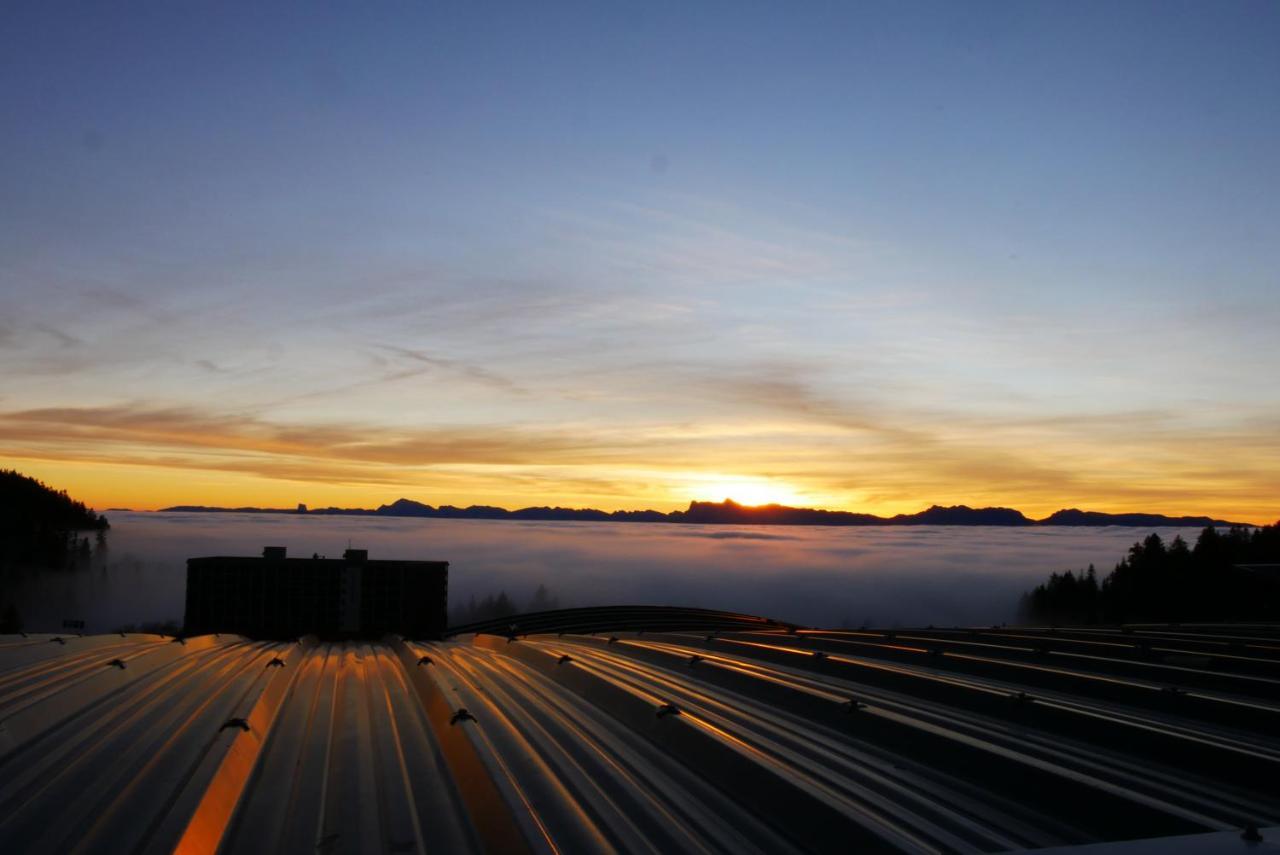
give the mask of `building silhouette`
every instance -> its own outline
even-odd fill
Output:
[[[261,557],[205,557],[188,559],[185,634],[234,633],[261,639],[291,639],[310,634],[325,640],[379,638],[391,633],[417,639],[441,638],[446,628],[448,562],[435,561],[368,560],[367,550],[347,549],[341,559],[287,557],[286,547],[265,547]]]

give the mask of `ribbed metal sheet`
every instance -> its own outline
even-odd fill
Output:
[[[993,629],[833,632],[775,630],[460,637],[447,642],[269,643],[228,636],[0,637],[0,852],[562,852],[999,851],[1216,832],[1220,846],[1233,846],[1246,824],[1280,825],[1280,635],[1271,629],[1146,627],[1122,631]]]

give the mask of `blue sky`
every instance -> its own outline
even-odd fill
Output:
[[[1275,516],[1280,472],[1280,338],[1280,8],[1273,3],[419,4],[133,4],[121,9],[44,3],[10,6],[0,38],[0,455],[99,502],[150,506],[181,500],[373,501],[403,492],[429,501],[672,506],[725,493],[873,510],[910,510],[929,501],[1004,503],[1035,511],[1066,505]]]

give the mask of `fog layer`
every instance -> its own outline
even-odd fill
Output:
[[[86,620],[86,632],[110,631],[121,625],[183,620],[186,557],[213,555],[258,555],[265,545],[286,546],[291,555],[338,557],[348,545],[369,550],[370,558],[449,560],[451,604],[504,591],[522,608],[541,583],[565,606],[608,604],[672,604],[747,612],[811,625],[986,624],[1013,619],[1018,596],[1052,571],[1080,568],[1091,562],[1106,570],[1150,530],[1133,528],[891,527],[739,527],[657,524],[565,523],[237,514],[113,513],[107,553],[88,570],[50,572],[20,580],[16,600],[26,630],[58,629],[64,619]],[[1159,529],[1162,538],[1196,533],[1186,529]]]

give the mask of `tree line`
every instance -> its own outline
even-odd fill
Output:
[[[521,609],[513,599],[504,590],[495,595],[491,593],[478,600],[473,594],[466,603],[457,605],[449,610],[449,626],[458,626],[510,616],[523,612],[536,612],[553,610],[560,608],[559,598],[552,595],[545,585],[540,584],[532,595],[525,609]]]
[[[1052,573],[1047,581],[1022,596],[1020,610],[1022,619],[1037,623],[1088,623],[1222,621],[1280,621],[1280,521],[1273,525],[1254,528],[1237,526],[1224,530],[1208,527],[1202,530],[1193,548],[1179,535],[1167,544],[1155,533],[1134,544],[1110,573],[1101,578],[1092,564],[1085,571]]]
[[[0,470],[0,568],[25,567],[58,569],[68,566],[90,551],[89,538],[80,536],[85,532],[96,532],[100,541],[109,524],[106,518],[89,509],[81,502],[71,499],[65,491],[56,491],[39,481],[12,470]]]

